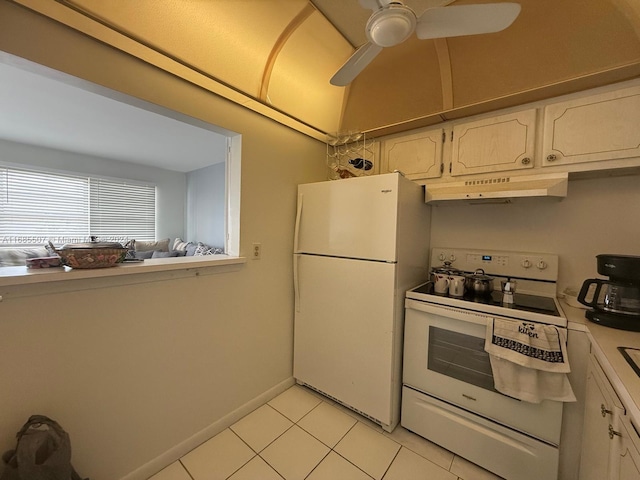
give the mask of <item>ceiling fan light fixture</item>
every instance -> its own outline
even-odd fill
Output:
[[[416,15],[411,9],[401,4],[389,4],[388,6],[374,13],[369,19],[366,26],[366,35],[371,42],[381,47],[389,47],[397,45],[406,40],[414,31],[416,24]]]

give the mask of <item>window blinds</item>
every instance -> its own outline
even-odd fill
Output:
[[[90,178],[89,183],[90,196],[89,194],[90,216],[89,226],[91,234],[101,238],[118,236],[126,239],[155,240],[155,186],[131,184],[124,181]]]
[[[130,238],[152,241],[155,237],[155,186],[137,184],[123,180],[102,179],[0,166],[0,245],[9,246],[43,244],[50,240],[57,245],[87,240],[94,235],[105,241],[125,241]]]

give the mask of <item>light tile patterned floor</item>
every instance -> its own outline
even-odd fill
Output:
[[[301,386],[295,385],[155,475],[150,480],[373,480],[501,480],[497,476],[400,427],[389,434],[370,421],[318,394]]]

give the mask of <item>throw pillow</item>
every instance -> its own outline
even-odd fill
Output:
[[[186,252],[189,242],[186,242],[179,237],[174,240],[174,241],[172,249],[174,251],[184,251]]]
[[[195,251],[194,256],[212,255],[225,253],[223,249],[219,247],[211,247],[200,242],[199,242]]]
[[[152,258],[152,256],[154,252],[153,250],[149,251],[136,251],[135,254],[135,258],[141,260],[148,259]]]
[[[186,256],[194,256],[196,249],[197,251],[198,245],[198,244],[191,242],[189,243],[188,244],[186,250]]]
[[[170,239],[166,238],[167,239],[156,241],[143,241],[135,240],[135,252],[156,251],[163,251],[168,252]]]

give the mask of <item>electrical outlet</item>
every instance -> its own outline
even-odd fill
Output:
[[[253,243],[252,246],[253,247],[252,252],[252,258],[255,260],[257,260],[261,258],[261,243]]]

